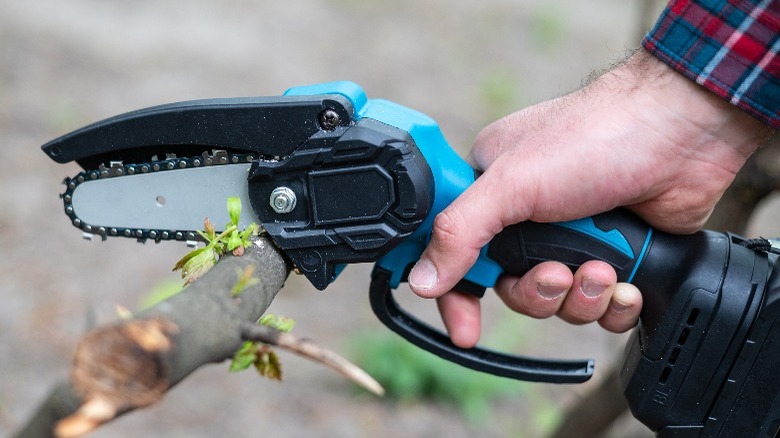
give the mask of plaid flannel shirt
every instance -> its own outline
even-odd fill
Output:
[[[647,35],[643,42],[644,47],[657,57],[686,76],[775,128],[780,128],[780,54],[780,0],[671,0],[652,31]]]

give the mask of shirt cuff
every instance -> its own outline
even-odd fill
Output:
[[[655,25],[643,41],[643,47],[674,69],[776,129],[780,128],[780,17],[780,1],[774,0],[732,1],[720,0],[671,0]]]

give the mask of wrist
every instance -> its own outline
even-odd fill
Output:
[[[623,64],[611,72],[623,85],[623,91],[628,99],[637,99],[646,103],[642,116],[671,132],[683,133],[692,148],[726,148],[742,157],[742,162],[773,134],[772,128],[700,85],[677,72],[647,51],[640,49]]]

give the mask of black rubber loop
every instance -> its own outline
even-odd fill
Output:
[[[369,295],[372,309],[380,321],[393,331],[412,343],[444,359],[478,371],[509,378],[527,381],[553,383],[581,383],[587,381],[592,375],[595,363],[592,359],[575,361],[538,359],[520,356],[509,355],[478,347],[466,349],[455,346],[446,335],[419,321],[399,307],[392,294],[390,287],[390,272],[379,267],[374,267]]]

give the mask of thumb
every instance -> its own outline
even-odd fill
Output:
[[[410,272],[408,279],[410,287],[417,295],[427,298],[438,297],[450,291],[465,275],[477,259],[480,251],[504,226],[500,206],[506,205],[499,195],[502,191],[492,191],[494,176],[489,171],[484,174],[445,209],[437,215],[433,223],[431,240],[419,260]]]

